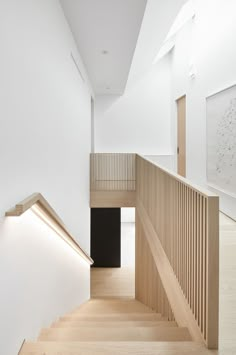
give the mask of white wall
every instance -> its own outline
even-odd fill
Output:
[[[91,127],[90,123],[91,97],[88,82],[82,80],[71,58],[72,51],[85,78],[86,74],[84,70],[72,36],[58,0],[8,0],[0,2],[0,39],[1,45],[0,68],[0,164],[1,168],[0,181],[0,215],[33,192],[41,192],[52,205],[83,248],[89,251],[90,231],[89,186],[89,156],[91,145]],[[90,270],[87,264],[54,233],[28,212],[20,218],[3,218],[0,223],[0,315],[0,353],[6,355],[16,354],[24,338],[29,339],[36,337],[42,327],[47,326],[58,317],[89,298],[90,286]]]
[[[0,286],[1,290],[0,297],[0,312],[1,316],[0,327],[0,353],[6,355],[16,355],[24,339],[29,340],[36,340],[41,328],[50,326],[57,318],[69,312],[89,298],[90,282],[89,278],[90,268],[86,262],[46,224],[29,209],[22,217],[8,217],[0,220]]]
[[[135,221],[135,208],[121,208],[121,223],[134,223]]]
[[[193,23],[189,23],[178,33],[174,52],[168,55],[141,77],[135,78],[127,88],[124,97],[113,97],[105,96],[96,98],[95,109],[95,148],[97,152],[136,152],[147,155],[170,155],[176,153],[176,125],[177,119],[176,100],[186,93],[187,99],[187,177],[197,183],[205,187],[207,183],[206,174],[206,97],[218,91],[236,83],[236,52],[234,44],[236,29],[236,4],[234,0],[195,0],[196,17]],[[222,210],[236,220],[236,202],[234,198],[217,191],[221,198],[220,203]],[[191,79],[189,75],[191,63],[196,69],[196,79]],[[176,156],[174,165],[176,169]],[[157,16],[154,11],[153,17]]]
[[[236,29],[236,4],[234,0],[200,0],[195,1],[196,13],[196,17],[193,24],[189,24],[178,34],[175,49],[172,58],[172,111],[173,143],[176,144],[176,113],[175,100],[183,94],[187,94],[187,177],[201,185],[206,185],[206,97],[209,95],[236,83],[236,50],[234,45]],[[236,200],[222,193],[218,192],[221,197],[221,209],[232,217],[236,219]],[[189,76],[189,66],[192,62],[196,69],[196,78],[191,80]]]
[[[168,169],[169,170],[174,170],[175,172],[175,156],[173,155],[147,155],[146,158],[163,167]]]
[[[170,71],[168,62],[161,62],[156,65],[151,67],[149,71],[131,85],[128,86],[125,93],[122,97],[116,96],[97,96],[95,102],[95,152],[133,152],[150,155],[153,154],[171,154],[171,131],[170,108]]]
[[[1,47],[0,70],[0,95],[1,99],[0,112],[0,162],[1,166],[0,187],[0,214],[3,215],[6,210],[33,192],[41,192],[49,201],[84,248],[89,252],[89,156],[91,145],[90,109],[91,109],[89,86],[82,81],[71,58],[71,50],[77,59],[84,77],[86,77],[72,36],[58,0],[8,0],[0,2],[0,35]]]

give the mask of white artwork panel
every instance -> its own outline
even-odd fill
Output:
[[[207,98],[207,177],[209,185],[230,195],[236,198],[236,85]]]

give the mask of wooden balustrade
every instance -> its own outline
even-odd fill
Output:
[[[199,187],[178,175],[169,171],[142,157],[134,154],[91,154],[91,207],[136,207],[136,298],[150,307],[163,314],[171,320],[175,319],[179,326],[187,326],[194,340],[199,341],[204,341],[209,348],[218,348],[219,263],[219,197]]]
[[[152,309],[161,314],[165,317],[170,321],[174,321],[174,316],[168,299],[165,291],[162,284],[159,274],[156,267],[155,261],[152,254],[140,219],[136,210],[135,223],[136,227],[135,244],[135,256],[136,260],[135,267],[135,295],[136,299],[150,307]]]
[[[117,153],[94,153],[90,155],[90,207],[135,207],[135,154]]]
[[[172,173],[137,155],[136,160],[136,290],[136,298],[158,311],[172,317],[169,307],[170,304],[175,319],[180,326],[187,326],[194,340],[200,341],[204,340],[208,348],[218,348],[219,265],[219,201],[216,195],[195,186],[190,182],[176,174]],[[164,305],[158,304],[158,297],[162,298]]]

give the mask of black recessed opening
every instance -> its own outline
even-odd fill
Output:
[[[121,208],[91,208],[91,256],[94,261],[93,267],[121,267]]]

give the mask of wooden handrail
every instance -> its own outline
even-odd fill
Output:
[[[138,154],[136,154],[136,156],[141,158],[148,162],[152,165],[157,167],[160,171],[162,171],[171,177],[180,182],[186,186],[206,197],[218,197],[218,195],[207,189],[205,189],[202,187],[196,184],[195,184],[186,178],[183,177],[164,167],[145,156]]]
[[[159,278],[166,294],[161,296],[167,298],[177,323],[181,326],[187,326],[194,340],[203,340],[208,348],[214,349],[218,347],[219,268],[219,199],[216,195],[193,184],[189,181],[138,155],[136,159],[136,298],[160,312],[165,314],[166,310],[163,304],[155,304],[154,300],[159,298],[160,293]]]
[[[48,224],[54,229],[54,227],[52,227],[52,223],[56,225],[57,227],[56,231],[79,255],[83,257],[83,259],[91,265],[93,261],[89,255],[83,250],[73,237],[61,219],[55,211],[43,196],[39,193],[34,193],[22,201],[18,203],[15,207],[5,212],[6,217],[16,216],[20,216],[24,213],[29,209],[32,208],[37,215],[38,215]]]

